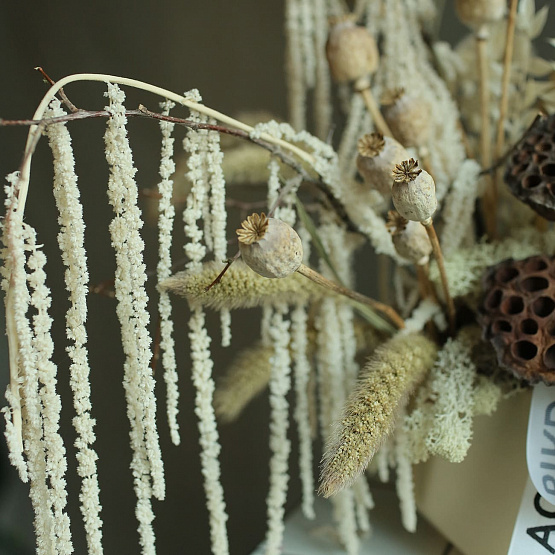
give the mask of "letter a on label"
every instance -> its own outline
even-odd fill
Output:
[[[542,526],[529,528],[526,530],[527,534],[544,547],[550,554],[555,554],[555,547],[549,544],[549,539],[550,535],[555,529],[555,525],[550,526]]]

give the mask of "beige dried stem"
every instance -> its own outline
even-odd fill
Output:
[[[492,160],[491,147],[491,128],[489,115],[490,107],[489,74],[487,51],[488,40],[489,36],[488,28],[484,25],[476,34],[476,43],[479,74],[481,120],[480,143],[481,164],[483,168],[487,168],[491,167]],[[497,199],[498,195],[496,181],[489,174],[484,177],[486,181],[486,187],[483,199],[483,213],[488,236],[493,240],[496,236]]]
[[[518,0],[511,0],[511,2],[508,16],[506,40],[504,53],[503,66],[502,85],[499,110],[499,116],[497,124],[495,151],[495,162],[499,161],[503,153],[504,143],[504,125],[507,114],[509,93],[509,87],[511,75],[511,65],[514,47],[514,40],[516,24],[516,15],[518,4]]]

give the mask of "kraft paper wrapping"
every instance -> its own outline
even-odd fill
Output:
[[[451,463],[437,457],[414,467],[418,510],[465,555],[506,555],[519,508],[527,477],[526,454],[526,436],[531,392],[524,392],[502,402],[493,416],[480,416],[475,419],[473,443],[463,463]]]

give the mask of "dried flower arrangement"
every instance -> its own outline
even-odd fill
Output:
[[[552,267],[555,244],[544,220],[555,220],[555,175],[554,150],[555,63],[536,57],[530,45],[546,24],[547,9],[536,11],[533,1],[457,0],[454,8],[473,33],[456,47],[434,40],[433,22],[441,15],[433,0],[357,0],[351,8],[341,1],[286,0],[289,123],[268,122],[250,126],[205,106],[197,90],[181,95],[135,80],[102,74],[75,74],[53,83],[30,121],[0,121],[1,125],[28,125],[30,129],[21,168],[7,177],[2,235],[3,278],[11,378],[4,411],[10,460],[31,490],[38,554],[73,553],[65,483],[66,451],[58,428],[61,408],[51,334],[50,292],[46,284],[45,257],[32,226],[24,220],[33,153],[42,134],[47,136],[54,160],[54,194],[59,213],[59,241],[69,299],[66,322],[83,519],[90,554],[102,554],[101,501],[94,444],[94,409],[90,397],[87,329],[88,277],[84,220],[68,123],[79,119],[106,118],[105,151],[109,169],[108,200],[114,211],[109,230],[117,267],[113,286],[125,359],[123,383],[127,404],[141,553],[155,554],[152,499],[165,499],[165,475],[157,429],[153,350],[160,351],[167,396],[166,414],[173,443],[180,444],[178,370],[174,347],[171,295],[188,299],[191,365],[213,554],[229,554],[225,493],[220,480],[218,421],[235,420],[254,397],[268,388],[271,412],[266,554],[280,553],[289,476],[289,391],[293,388],[305,517],[314,518],[314,489],[333,502],[340,540],[348,553],[358,553],[359,533],[369,530],[367,511],[373,504],[365,470],[384,478],[395,468],[403,525],[412,532],[417,524],[411,466],[435,455],[460,463],[471,445],[473,417],[494,412],[501,399],[539,381],[554,383]],[[127,124],[130,118],[158,119],[162,137],[157,204],[159,259],[157,270],[159,331],[153,341],[149,335],[142,217]],[[260,339],[235,357],[224,380],[215,384],[206,315],[209,310],[220,312],[222,345],[231,345],[231,310],[262,307]],[[267,191],[266,213],[253,212],[243,221],[227,221],[226,188],[243,178],[263,184]],[[366,244],[379,254],[375,275],[391,281],[396,306],[358,294],[354,261]],[[107,82],[107,107],[99,112],[76,108],[63,90],[76,81]],[[185,269],[174,273],[170,253],[177,195],[187,199],[183,212]],[[164,98],[159,112],[126,109],[123,87],[139,88]],[[175,174],[175,127],[184,127],[185,175]],[[313,472],[313,439],[318,433],[325,444],[319,486]],[[249,144],[228,157],[219,146],[221,135],[234,135]],[[187,118],[169,115],[178,105],[190,110]],[[228,258],[229,235],[238,252]],[[339,97],[340,111],[334,112],[333,92]],[[342,131],[329,139],[335,124]]]

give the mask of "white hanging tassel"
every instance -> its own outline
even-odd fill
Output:
[[[54,161],[54,178],[53,191],[59,213],[60,232],[57,236],[63,260],[66,266],[65,281],[71,304],[66,314],[66,333],[72,344],[67,351],[70,359],[70,384],[73,395],[73,402],[76,413],[73,423],[78,437],[75,443],[78,452],[77,461],[77,471],[82,480],[80,499],[89,555],[97,555],[103,553],[102,542],[102,523],[100,515],[101,510],[96,460],[97,454],[93,447],[94,438],[93,427],[95,422],[90,413],[91,405],[91,390],[89,380],[90,369],[88,359],[86,321],[87,317],[88,273],[84,237],[85,224],[83,218],[83,209],[81,204],[70,134],[64,124],[51,125],[46,129]],[[52,104],[51,117],[61,116],[65,114],[57,99]]]
[[[283,539],[284,526],[283,522],[289,477],[288,470],[288,462],[290,450],[290,442],[287,437],[289,418],[288,411],[289,407],[286,397],[291,385],[290,372],[291,361],[289,351],[290,336],[289,331],[290,324],[284,317],[287,311],[287,306],[282,304],[275,307],[269,332],[274,346],[274,354],[272,360],[272,372],[269,386],[270,394],[271,419],[270,430],[270,448],[272,452],[270,463],[270,487],[267,499],[268,526],[265,555],[277,555],[281,553],[281,547]]]
[[[109,84],[107,94],[111,104],[106,108],[111,114],[105,135],[106,157],[111,169],[108,187],[108,196],[115,214],[110,226],[111,239],[116,255],[115,295],[118,302],[117,311],[121,327],[123,348],[126,357],[123,382],[131,427],[131,444],[133,451],[132,467],[137,503],[136,515],[139,521],[140,541],[144,555],[155,554],[155,538],[152,526],[154,516],[151,504],[151,495],[163,500],[165,494],[164,473],[155,421],[156,411],[154,392],[154,383],[150,366],[150,340],[147,329],[149,319],[145,289],[146,275],[143,259],[144,244],[139,233],[142,223],[137,205],[138,192],[134,177],[136,171],[133,165],[132,155],[127,136],[125,110],[123,103],[125,95],[117,86]]]
[[[212,376],[213,364],[210,349],[210,338],[205,327],[205,314],[203,308],[197,307],[192,310],[189,322],[189,334],[192,364],[192,379],[196,390],[195,403],[195,411],[197,415],[200,438],[202,471],[204,478],[204,486],[209,514],[212,554],[217,555],[228,555],[229,551],[226,523],[228,519],[220,476],[219,454],[221,450],[213,405],[213,399],[215,386]],[[208,202],[209,188],[208,173],[201,153],[209,150],[207,146],[208,134],[204,131],[195,132],[189,131],[184,142],[185,150],[189,153],[188,164],[188,177],[191,182],[191,192],[187,200],[187,206],[183,213],[183,219],[188,240],[184,247],[185,252],[189,259],[187,266],[190,270],[200,269],[207,248],[202,244],[206,230],[199,227],[198,222],[203,216],[203,207]],[[200,115],[192,111],[191,120],[200,121]]]
[[[299,465],[303,496],[302,497],[302,509],[305,516],[310,519],[315,518],[314,507],[314,492],[313,459],[308,396],[308,385],[310,374],[310,365],[307,355],[307,314],[305,305],[297,305],[292,312],[292,350],[294,366],[296,401],[294,415],[297,425],[299,440]]]
[[[175,164],[173,160],[173,150],[174,140],[171,136],[175,125],[169,122],[161,121],[160,126],[162,135],[161,156],[159,171],[161,178],[158,188],[160,194],[158,227],[159,243],[159,259],[157,267],[157,279],[159,283],[171,275],[171,255],[172,233],[175,211],[172,201],[173,185],[171,178],[175,170]],[[169,294],[166,290],[160,290],[158,308],[160,320],[160,347],[162,351],[162,364],[166,386],[166,410],[171,440],[174,445],[180,445],[179,426],[177,422],[179,393],[177,368],[175,356],[173,333],[173,322],[171,318],[172,309]],[[163,113],[167,115],[175,105],[172,101],[162,102]]]
[[[199,420],[198,424],[200,435],[201,461],[205,492],[209,514],[212,551],[213,555],[227,555],[229,550],[226,526],[227,518],[225,502],[220,477],[220,465],[218,457],[221,449],[213,406],[213,398],[215,386],[211,376],[213,364],[210,351],[210,339],[205,326],[205,315],[202,308],[197,308],[192,311],[189,323],[189,333],[191,356],[193,361],[192,378],[196,390],[195,403],[195,412]]]
[[[59,432],[59,424],[61,408],[61,400],[56,390],[57,368],[51,359],[54,348],[51,332],[52,320],[48,313],[51,303],[50,292],[46,285],[46,274],[44,270],[46,259],[44,253],[37,248],[34,233],[30,237],[29,247],[31,251],[27,264],[29,269],[28,282],[32,291],[30,304],[37,311],[33,318],[33,338],[32,343],[36,356],[37,379],[39,384],[40,414],[42,425],[44,446],[46,457],[46,473],[50,486],[48,490],[48,502],[53,514],[52,531],[55,554],[68,555],[73,552],[69,518],[66,512],[67,495],[65,475],[67,467],[66,450]]]
[[[407,531],[412,532],[416,531],[417,518],[415,497],[414,496],[414,484],[411,458],[406,435],[406,430],[401,424],[397,429],[395,435],[395,448],[396,470],[397,474],[396,483],[397,494],[399,498],[402,524]],[[405,412],[404,409],[400,419],[402,423]]]

